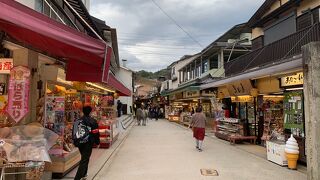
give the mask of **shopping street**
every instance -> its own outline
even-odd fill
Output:
[[[220,179],[227,180],[231,179],[244,180],[259,179],[264,180],[283,180],[281,179],[303,180],[307,177],[304,171],[305,167],[302,166],[298,167],[299,171],[292,171],[268,161],[263,157],[257,155],[258,148],[249,150],[247,144],[244,149],[241,144],[231,145],[227,142],[216,138],[208,134],[205,139],[203,152],[198,152],[195,147],[191,131],[185,127],[165,120],[154,121],[150,119],[147,126],[133,126],[130,132],[125,132],[124,134],[130,133],[125,139],[120,138],[120,141],[124,140],[120,146],[116,145],[112,147],[118,147],[112,155],[100,156],[93,156],[90,162],[89,173],[89,179],[133,180],[144,180],[148,179],[171,180],[183,180]],[[218,170],[219,176],[202,176],[200,172],[202,168]],[[95,165],[102,159],[107,160],[102,168]],[[72,178],[71,174],[66,176],[66,180]],[[114,151],[113,148],[106,151]]]

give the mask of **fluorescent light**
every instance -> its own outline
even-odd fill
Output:
[[[303,87],[298,87],[300,88],[292,88],[284,89],[288,91],[302,90],[303,90]]]
[[[113,91],[104,87],[101,86],[94,83],[88,82],[85,83],[87,84],[100,89],[105,91],[112,92],[116,92],[114,91]]]

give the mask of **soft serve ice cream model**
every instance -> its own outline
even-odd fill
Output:
[[[285,150],[286,155],[288,162],[288,168],[291,169],[296,169],[297,167],[297,161],[299,157],[299,148],[298,144],[296,140],[291,133],[291,137],[287,140]]]

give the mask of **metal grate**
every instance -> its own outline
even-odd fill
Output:
[[[219,174],[217,170],[213,169],[200,169],[202,175],[205,176],[219,176]]]

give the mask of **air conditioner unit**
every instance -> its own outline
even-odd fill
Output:
[[[251,45],[252,34],[250,33],[244,33],[240,34],[240,41],[239,39],[240,43],[240,44],[247,45]]]
[[[233,44],[233,43],[237,42],[237,39],[228,39],[227,43],[229,44]]]

